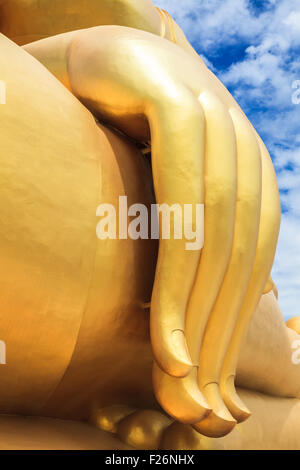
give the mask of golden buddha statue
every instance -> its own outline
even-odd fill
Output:
[[[0,365],[0,433],[4,448],[70,448],[73,435],[79,436],[79,448],[197,449],[202,448],[300,448],[298,436],[300,417],[300,368],[292,359],[300,328],[297,319],[288,327],[284,324],[276,296],[276,289],[270,277],[280,227],[280,204],[275,172],[267,148],[228,91],[202,61],[168,13],[155,8],[151,0],[0,0],[0,80],[5,84],[6,98],[1,110],[1,262],[0,339],[6,347],[6,364]],[[120,196],[126,196],[129,204],[205,205],[203,249],[186,250],[186,239],[97,239],[97,207],[103,203],[117,207]],[[67,438],[58,442],[56,431],[57,419]],[[24,416],[31,416],[24,441]],[[7,437],[12,426],[16,441]],[[46,431],[47,442],[40,437]]]

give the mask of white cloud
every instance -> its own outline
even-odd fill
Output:
[[[157,4],[162,8],[167,9],[175,18],[192,42],[197,42],[205,48],[214,48],[216,44],[221,44],[224,39],[227,43],[235,42],[237,37],[248,37],[259,34],[267,21],[268,14],[263,15],[263,21],[258,22],[248,9],[248,0],[187,0],[183,2],[179,0],[157,0]]]

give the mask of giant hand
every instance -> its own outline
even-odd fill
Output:
[[[220,436],[229,432],[237,422],[245,419],[250,414],[236,394],[234,384],[236,364],[240,346],[252,314],[268,281],[277,242],[280,214],[278,192],[271,160],[263,144],[231,96],[201,61],[173,44],[151,34],[131,29],[108,26],[64,34],[28,45],[24,48],[47,67],[95,116],[119,129],[131,137],[142,142],[151,139],[153,175],[157,203],[205,204],[205,243],[202,252],[185,251],[185,240],[160,240],[159,256],[151,305],[151,339],[156,364],[154,368],[154,385],[157,397],[168,413],[181,421],[193,424],[201,433],[211,436]]]

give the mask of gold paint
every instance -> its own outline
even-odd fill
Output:
[[[291,359],[293,343],[300,337],[284,325],[270,279],[280,224],[280,204],[275,173],[267,149],[231,95],[203,63],[169,14],[156,9],[150,0],[91,0],[87,9],[85,0],[0,0],[0,71],[7,88],[7,105],[1,105],[0,226],[1,268],[0,337],[7,345],[7,365],[0,367],[0,411],[5,413],[91,420],[99,427],[117,433],[122,440],[139,448],[157,448],[163,441],[165,445],[215,448],[215,438],[230,433],[224,444],[227,448],[255,446],[257,431],[266,447],[276,446],[269,414],[284,417],[286,426],[299,435],[300,372]],[[117,205],[121,195],[126,195],[129,203],[205,204],[205,244],[202,252],[185,250],[185,240],[160,240],[158,258],[155,240],[99,240],[96,235],[96,208],[102,203]],[[185,424],[173,423],[158,411],[151,384],[151,369],[154,358],[153,387],[158,401],[171,416]],[[282,436],[284,447],[295,445],[291,436]],[[188,424],[210,438],[197,437]],[[253,391],[245,393],[235,389],[236,384]],[[146,157],[151,148],[152,174]],[[23,426],[14,421],[17,431]],[[151,305],[150,322],[147,310]],[[295,414],[289,411],[295,404]]]

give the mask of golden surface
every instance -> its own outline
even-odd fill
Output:
[[[0,368],[0,412],[7,413],[92,420],[103,427],[101,408],[118,404],[127,407],[158,408],[152,392],[151,369],[154,356],[153,382],[156,398],[171,417],[212,438],[224,436],[250,416],[252,402],[244,404],[235,389],[235,382],[244,387],[280,397],[299,397],[299,368],[292,363],[290,330],[281,324],[270,276],[280,226],[280,206],[276,178],[270,157],[262,141],[233,98],[192,49],[179,28],[166,12],[156,9],[150,0],[90,0],[60,0],[0,0],[1,31],[0,42],[0,78],[7,86],[6,106],[1,105],[0,226],[1,267],[0,338],[7,343],[7,365]],[[117,206],[121,195],[128,195],[128,203],[205,204],[205,243],[202,251],[186,251],[185,240],[160,240],[158,256],[156,242],[149,240],[99,240],[96,235],[96,208],[103,202]],[[120,434],[122,440],[144,446],[154,447],[167,420],[153,415],[139,413],[125,417]],[[249,324],[262,297],[264,318],[270,313],[271,337],[266,324],[255,329],[256,342],[249,348],[244,342]],[[151,142],[152,172],[137,144]],[[278,356],[285,365],[285,383],[280,382],[276,368]],[[150,345],[148,312],[143,308],[151,299],[150,329],[152,352]],[[280,339],[282,350],[273,349],[271,335]],[[132,429],[139,429],[145,423],[145,434],[138,438]],[[274,401],[274,413],[281,413],[279,399]],[[115,430],[117,416],[113,413],[109,426]],[[274,438],[265,430],[265,445]],[[256,346],[258,342],[268,343],[265,348]],[[255,431],[248,428],[248,440]]]

